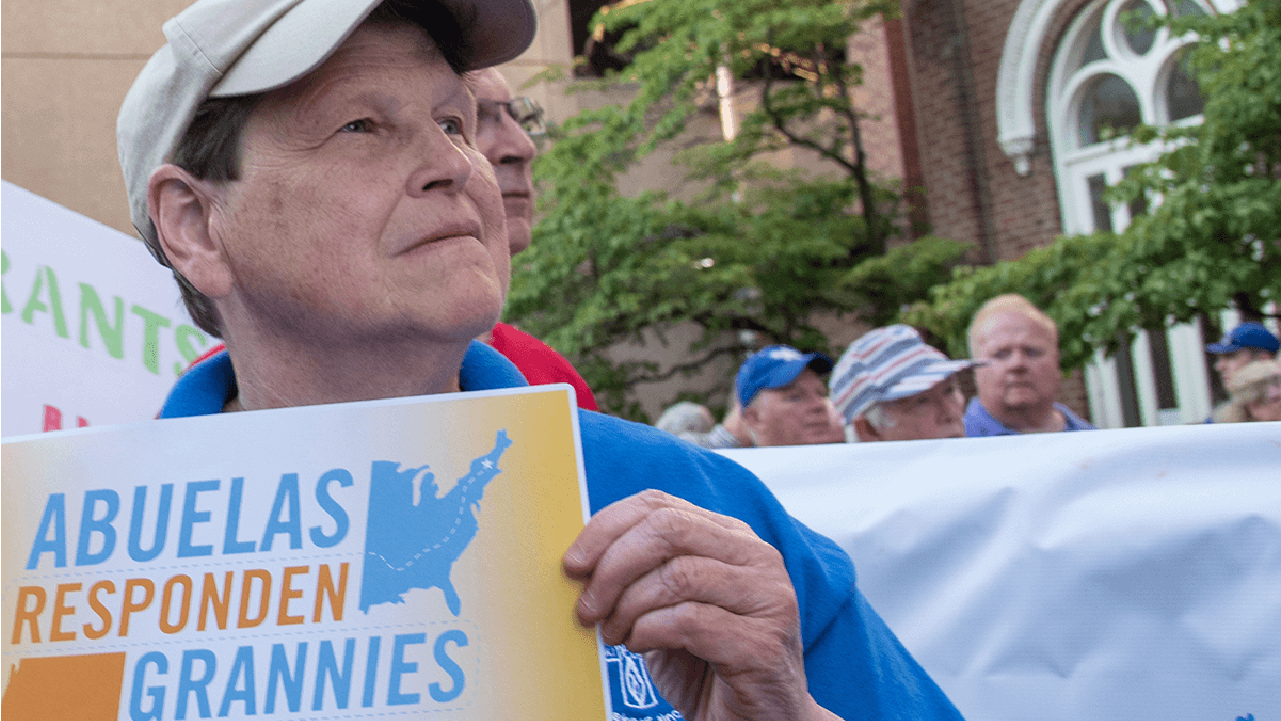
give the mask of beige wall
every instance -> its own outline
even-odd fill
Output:
[[[2,178],[132,235],[122,176],[115,157],[115,116],[128,88],[146,60],[163,42],[160,24],[188,4],[182,0],[6,0],[0,8],[3,86],[0,99],[3,133]]]

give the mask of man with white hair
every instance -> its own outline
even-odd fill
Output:
[[[963,421],[964,398],[956,379],[957,374],[978,364],[971,360],[950,360],[940,351],[925,343],[914,328],[902,324],[872,330],[849,346],[833,370],[831,395],[836,408],[861,441],[915,440],[965,437]]]
[[[510,60],[527,48],[534,35],[534,10],[527,0],[197,0],[164,26],[168,43],[148,61],[127,96],[117,121],[118,147],[135,226],[156,258],[173,270],[196,323],[226,342],[226,351],[197,365],[179,379],[160,413],[165,418],[525,386],[525,380],[501,354],[474,340],[497,322],[509,280],[510,247],[501,192],[489,164],[476,147],[477,108],[467,72]],[[596,627],[616,660],[608,680],[615,718],[775,719],[958,718],[957,712],[854,588],[853,566],[837,546],[791,519],[758,480],[736,464],[648,427],[580,410],[582,460],[593,517],[561,559],[564,572],[583,586],[574,612],[583,624]]]
[[[1051,318],[1020,294],[1004,294],[987,301],[975,314],[968,332],[969,347],[974,358],[984,361],[984,365],[974,371],[978,393],[967,408],[964,419],[967,436],[976,437],[1095,429],[1092,425],[1075,415],[1070,409],[1056,401],[1062,382],[1059,358],[1057,326]]]

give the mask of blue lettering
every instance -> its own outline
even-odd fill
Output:
[[[352,670],[355,652],[356,638],[346,638],[345,643],[342,673],[338,670],[332,642],[328,640],[322,641],[320,645],[316,684],[313,698],[312,711],[322,711],[327,676],[332,684],[334,697],[338,709],[346,709],[348,706],[351,683],[353,677]]]
[[[290,549],[300,549],[302,545],[302,534],[300,502],[299,477],[297,473],[284,473],[281,478],[259,549],[263,551],[271,551],[274,536],[284,533],[290,535]],[[288,517],[282,520],[280,516],[288,503]]]
[[[119,496],[116,491],[109,489],[86,490],[80,523],[80,527],[75,566],[80,566],[100,564],[110,557],[116,541],[116,531],[111,524],[119,512]],[[100,551],[91,554],[92,537],[95,532],[103,536],[103,545]],[[95,517],[97,505],[100,501],[106,504],[106,514],[100,519]]]
[[[230,706],[233,701],[242,701],[244,706],[244,716],[256,715],[253,646],[240,646],[238,650],[227,683],[225,691],[218,715],[225,718],[230,712]],[[237,688],[239,680],[243,675],[244,681],[244,688]]]
[[[49,498],[41,521],[39,525],[26,568],[30,570],[36,568],[43,553],[50,552],[54,553],[54,566],[60,568],[66,566],[66,526],[65,493],[52,493]],[[52,525],[53,539],[47,538]]]
[[[373,706],[381,637],[372,635],[367,655],[367,659],[363,693],[362,698],[362,708],[369,708]]]
[[[314,526],[309,529],[310,537],[314,545],[320,548],[330,548],[342,541],[349,529],[349,518],[342,506],[335,501],[329,493],[329,484],[336,481],[342,487],[351,487],[354,483],[352,474],[344,469],[338,468],[327,472],[320,477],[316,489],[316,498],[322,509],[335,520],[336,530],[332,535],[325,535],[320,525]]]
[[[231,483],[230,494],[224,540],[223,554],[247,553],[255,550],[255,544],[251,541],[241,541],[237,539],[239,526],[244,477],[233,477]]]
[[[130,721],[161,721],[165,692],[165,687],[161,685],[146,687],[144,692],[144,688],[147,664],[155,664],[159,676],[167,673],[167,660],[163,653],[156,651],[145,653],[135,666],[130,704]],[[153,700],[148,710],[142,710],[142,700],[147,696]]]
[[[142,529],[145,512],[147,489],[144,485],[135,488],[131,518],[129,542],[129,557],[136,562],[147,562],[156,558],[162,552],[166,537],[173,496],[173,484],[164,484],[161,489],[160,499],[157,514],[157,523],[152,548],[145,550],[141,548]]]
[[[465,687],[465,678],[461,667],[446,654],[446,643],[451,642],[460,647],[468,646],[468,640],[464,632],[458,629],[453,629],[440,634],[437,638],[434,645],[434,656],[437,663],[450,677],[452,684],[451,690],[444,691],[438,682],[432,682],[429,687],[429,692],[433,700],[437,702],[445,702],[454,700],[461,694]]]
[[[194,524],[208,522],[211,516],[209,511],[196,511],[196,505],[199,493],[216,490],[220,487],[220,480],[207,480],[209,481],[191,482],[187,484],[185,493],[177,554],[178,557],[208,556],[212,555],[213,545],[191,546]]]
[[[400,694],[400,684],[402,675],[416,673],[418,666],[417,662],[406,662],[403,657],[406,645],[425,643],[425,634],[420,632],[412,634],[399,634],[395,636],[391,661],[388,697],[387,705],[415,705],[419,703],[420,695],[416,693]]]
[[[183,652],[177,692],[177,705],[174,718],[178,721],[182,721],[186,718],[188,698],[194,694],[196,698],[198,713],[201,718],[209,718],[211,714],[208,696],[208,685],[213,679],[216,667],[216,660],[212,651],[205,649],[190,649]],[[204,664],[203,676],[197,679],[192,676],[193,666],[197,659]]]
[[[301,707],[301,699],[305,667],[307,643],[302,641],[298,646],[295,657],[294,670],[291,674],[283,644],[273,644],[272,655],[268,677],[268,687],[263,713],[274,713],[276,692],[278,682],[284,685],[287,703],[290,712],[298,712]]]

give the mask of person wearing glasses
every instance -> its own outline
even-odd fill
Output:
[[[470,74],[472,88],[477,100],[477,123],[476,146],[490,163],[499,186],[505,212],[510,253],[513,257],[530,246],[534,209],[532,169],[535,147],[531,136],[540,136],[545,132],[542,107],[527,97],[513,97],[507,81],[496,69],[490,68]],[[509,324],[499,322],[486,337],[480,338],[513,362],[532,385],[568,383],[575,388],[578,406],[590,410],[598,410],[589,386],[568,360],[548,345]]]
[[[507,218],[508,234],[512,256],[520,253],[530,245],[533,213],[532,163],[536,149],[531,135],[540,136],[545,132],[542,107],[527,97],[513,97],[509,84],[498,70],[491,68],[472,74],[478,109],[477,147],[490,163],[499,185]]]

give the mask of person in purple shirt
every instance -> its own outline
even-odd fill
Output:
[[[1076,416],[1069,408],[1055,401],[1062,383],[1059,361],[1057,326],[1051,318],[1021,295],[1007,294],[993,298],[983,305],[975,315],[968,332],[969,344],[973,358],[985,363],[974,371],[978,395],[971,400],[964,417],[966,437],[975,437],[1094,429],[1093,425]]]

